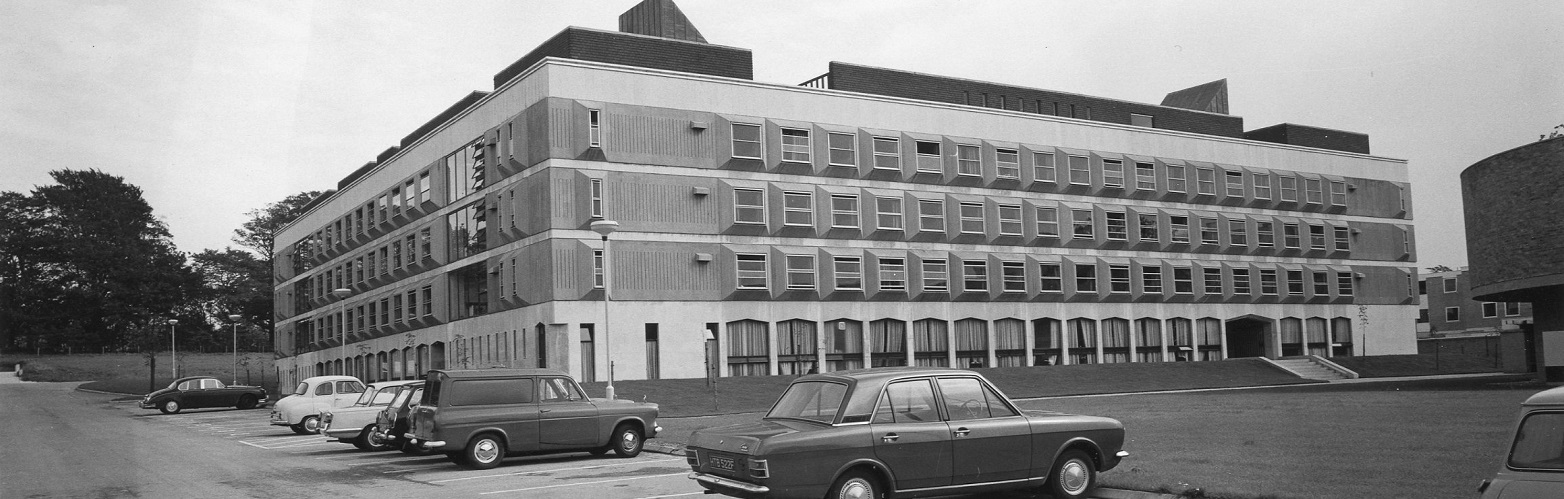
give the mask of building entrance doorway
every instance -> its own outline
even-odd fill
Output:
[[[1228,358],[1257,357],[1265,357],[1270,345],[1273,322],[1253,316],[1246,316],[1227,321],[1225,338],[1228,351]]]

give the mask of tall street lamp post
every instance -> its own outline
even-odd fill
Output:
[[[347,328],[342,319],[342,315],[341,314],[336,322],[339,334],[341,354],[339,358],[339,369],[337,374],[345,374],[347,370],[347,351],[345,337],[345,333]],[[339,303],[352,294],[352,290],[345,288],[337,288],[330,293],[338,299]]]
[[[238,365],[237,356],[237,327],[242,316],[237,314],[231,314],[228,317],[232,323],[233,329],[233,379],[231,384],[237,384],[237,369]]]
[[[591,230],[601,235],[603,243],[603,261],[602,265],[604,277],[603,310],[603,335],[605,347],[605,354],[608,360],[608,379],[605,394],[606,398],[615,399],[615,390],[613,385],[614,375],[614,364],[612,356],[612,342],[609,332],[609,309],[611,282],[610,245],[608,237],[618,229],[619,224],[615,221],[603,220],[591,222]]]
[[[171,340],[171,371],[174,379],[178,379],[177,354],[176,349],[177,347],[175,326],[179,323],[177,319],[169,319],[165,322],[170,326]]]

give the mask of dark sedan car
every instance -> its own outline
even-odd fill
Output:
[[[239,409],[251,409],[267,401],[267,392],[262,388],[253,386],[235,385],[229,386],[214,377],[206,376],[197,376],[177,379],[165,388],[148,394],[140,401],[140,407],[147,409],[157,408],[166,414],[173,414],[185,409],[224,407],[235,407]]]
[[[692,478],[709,491],[739,497],[856,498],[915,497],[984,492],[1042,486],[1055,498],[1085,497],[1095,485],[1097,472],[1114,468],[1128,453],[1122,450],[1125,434],[1122,424],[1115,419],[1019,409],[984,378],[973,371],[939,368],[884,368],[802,376],[793,382],[761,421],[694,431],[686,451]]]

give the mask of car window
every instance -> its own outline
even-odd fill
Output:
[[[419,390],[401,390],[393,398],[389,405],[396,407],[402,407],[410,397],[419,392]]]
[[[984,391],[992,417],[1006,417],[1020,415],[1012,408],[1005,401],[991,386],[984,384]]]
[[[1564,413],[1551,412],[1529,414],[1521,423],[1511,450],[1508,465],[1513,468],[1564,470]]]
[[[572,380],[564,378],[554,377],[541,380],[538,387],[538,401],[543,402],[557,402],[582,400],[586,398]]]
[[[220,389],[224,388],[223,384],[219,380],[213,379],[201,379],[201,389]]]
[[[447,392],[441,396],[447,400],[446,404],[450,406],[489,405],[531,403],[533,398],[533,380],[529,378],[507,378],[501,379],[467,380],[456,380],[443,389]]]
[[[993,392],[989,390],[976,378],[939,378],[937,382],[946,405],[946,413],[951,421],[978,419],[1015,415]],[[998,410],[994,410],[997,404]]]
[[[355,405],[369,405],[377,393],[382,391],[372,386],[366,389],[358,398],[355,402]]]
[[[297,388],[293,391],[293,395],[298,395],[302,396],[308,393],[308,383],[301,382],[295,387]]]
[[[177,389],[183,391],[189,390],[193,388],[192,381],[185,381],[178,384]]]
[[[328,382],[324,382],[317,386],[315,391],[315,395],[319,396],[326,395],[333,395],[332,383]]]
[[[371,405],[386,405],[399,395],[404,390],[405,386],[394,386],[385,388],[372,395]],[[370,393],[366,390],[366,395]]]
[[[358,381],[337,381],[336,386],[337,392],[345,394],[352,393],[362,393],[365,389],[365,385]]]
[[[940,421],[932,387],[928,379],[893,383],[887,386],[874,415],[872,421],[876,423],[899,423]]]
[[[789,418],[806,419],[828,423],[833,423],[845,397],[847,387],[840,383],[820,381],[792,382],[766,416],[766,418]]]
[[[422,396],[424,391],[422,387],[415,389],[410,397],[411,401],[408,405],[418,405],[422,399]]]

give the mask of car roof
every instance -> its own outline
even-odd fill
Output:
[[[566,372],[554,369],[532,368],[492,368],[488,369],[444,370],[430,371],[441,373],[450,378],[476,378],[522,376],[569,376]]]
[[[327,375],[325,376],[318,376],[307,378],[301,381],[305,383],[314,383],[324,381],[344,381],[349,380],[362,382],[357,378],[352,376],[336,375]]]
[[[420,384],[425,381],[421,379],[416,380],[405,380],[385,381],[375,382],[368,385],[373,387],[380,388],[405,385]]]
[[[179,383],[191,380],[204,379],[215,379],[215,376],[190,376],[188,377],[180,378],[174,381],[174,383]]]
[[[938,367],[883,367],[830,372],[803,376],[798,380],[803,381],[818,379],[823,380],[848,380],[863,383],[876,383],[885,382],[899,378],[917,376],[946,375],[962,375],[966,376],[977,375],[975,371]]]
[[[1525,406],[1551,405],[1564,405],[1564,387],[1551,388],[1530,396],[1523,404]]]

